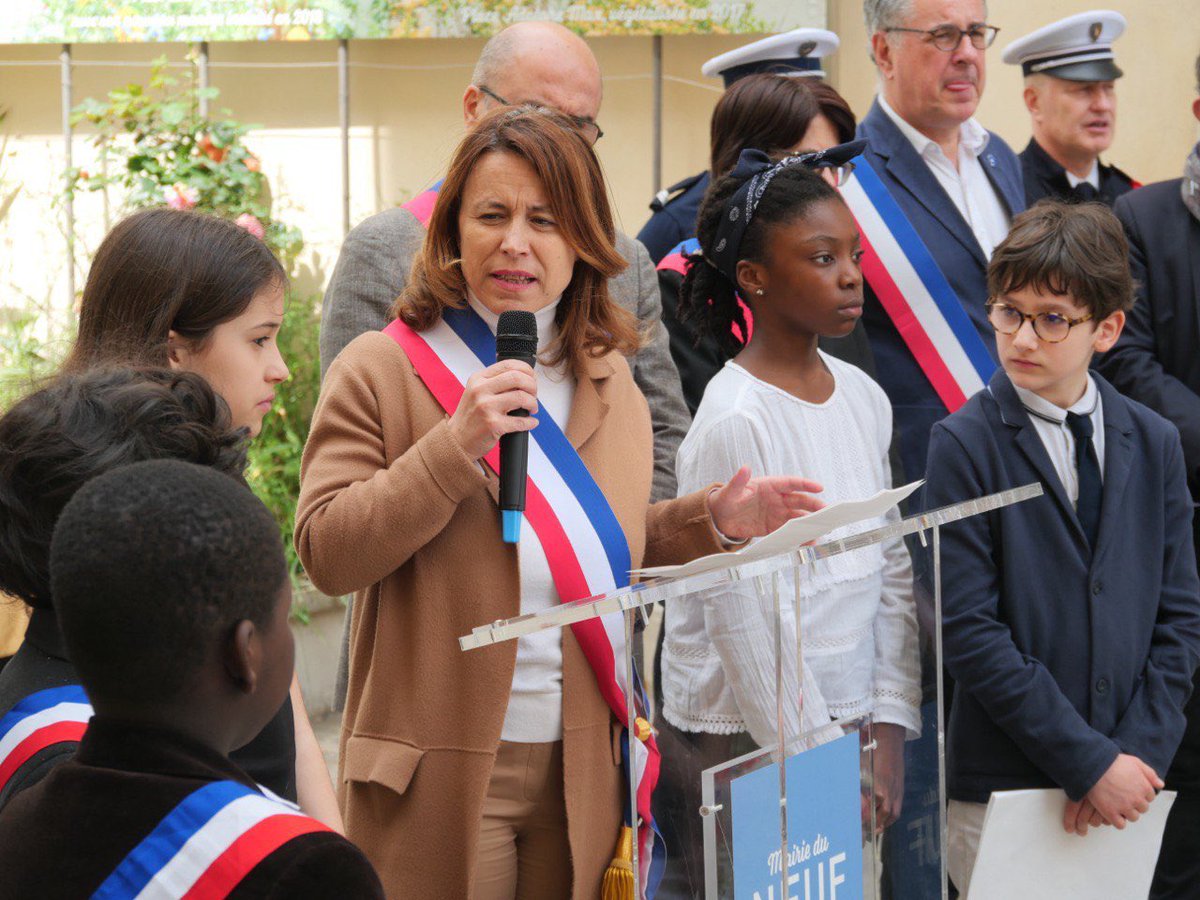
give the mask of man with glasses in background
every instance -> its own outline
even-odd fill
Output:
[[[487,113],[502,106],[532,104],[551,108],[572,119],[584,139],[593,145],[604,135],[597,121],[603,92],[599,65],[587,43],[563,26],[547,22],[524,22],[507,27],[485,43],[461,102],[467,129]],[[440,182],[401,207],[388,209],[364,220],[347,235],[323,300],[320,346],[322,375],[345,345],[364,332],[383,329],[391,320],[390,311],[395,299],[405,290],[413,257],[419,252]],[[629,361],[634,379],[648,402],[654,433],[654,475],[652,499],[661,500],[675,497],[675,455],[690,422],[663,323],[657,274],[644,246],[618,231],[615,247],[630,266],[608,282],[612,300],[635,315],[650,338]],[[347,648],[351,614],[348,608],[335,700],[339,710],[344,702],[347,670]]]
[[[880,86],[878,96],[857,131],[869,144],[846,196],[880,264],[864,266],[867,282],[864,319],[881,382],[892,401],[905,475],[911,480],[923,477],[930,428],[985,384],[995,366],[995,338],[987,321],[985,272],[993,249],[1007,234],[1011,217],[1026,207],[1019,160],[1005,142],[973,119],[984,88],[986,51],[999,29],[987,23],[983,0],[864,0],[864,12]]]

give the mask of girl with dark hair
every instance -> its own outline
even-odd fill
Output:
[[[680,373],[685,401],[694,416],[708,381],[731,355],[728,342],[697,334],[690,324],[681,320],[678,309],[680,283],[696,248],[696,210],[711,180],[729,173],[744,150],[755,148],[774,156],[825,150],[854,141],[855,118],[847,102],[827,83],[811,78],[765,73],[743,77],[729,87],[714,108],[711,125],[711,171],[688,192],[694,200],[686,210],[680,211],[687,197],[680,197],[656,216],[673,215],[677,226],[671,232],[672,241],[657,263],[664,322],[670,337],[671,354]],[[872,373],[873,363],[863,330],[859,327],[847,338],[823,341],[823,349]],[[837,184],[836,169],[826,169],[825,174]],[[740,347],[744,341],[738,336],[732,346]]]
[[[80,372],[96,366],[139,364],[161,366],[202,375],[228,405],[233,425],[255,437],[273,403],[276,387],[290,376],[276,341],[282,323],[287,275],[265,243],[231,221],[198,212],[158,208],[134,213],[116,225],[99,246],[83,292],[77,341],[64,366],[66,372]],[[240,755],[258,760],[247,767],[269,788],[290,799],[297,799],[306,812],[339,830],[342,826],[326,765],[305,710],[298,680],[294,680],[289,698],[271,724]]]
[[[864,372],[819,350],[818,338],[845,335],[855,327],[864,306],[860,239],[856,223],[836,189],[794,156],[776,162],[754,150],[744,152],[733,172],[714,183],[701,209],[698,240],[704,257],[690,269],[682,284],[681,311],[732,357],[710,383],[677,459],[680,491],[694,489],[735,459],[769,474],[802,473],[821,482],[827,503],[862,499],[890,486],[891,408],[884,393]],[[785,654],[785,676],[791,696],[803,686],[803,722],[795,704],[784,703],[788,741],[842,718],[873,714],[877,741],[874,806],[880,827],[895,821],[902,796],[904,739],[919,733],[919,666],[910,561],[902,539],[834,556],[804,571],[799,586],[799,609],[785,613],[784,647],[795,646],[797,622],[802,622],[803,672],[796,673],[796,654]],[[664,700],[660,725],[664,750],[664,798],[675,800],[659,817],[678,861],[668,896],[698,896],[703,882],[703,840],[699,815],[701,769],[776,741],[775,693],[760,686],[775,683],[775,661],[761,649],[774,643],[774,608],[751,591],[715,589],[701,601],[668,608],[662,662]],[[748,328],[740,298],[746,297],[756,325],[748,342],[740,347],[731,330]],[[780,591],[784,598],[796,597],[794,585]]]
[[[273,400],[275,386],[290,375],[275,342],[282,321],[287,280],[283,267],[264,243],[231,221],[196,212],[160,208],[137,212],[118,223],[98,248],[83,292],[77,340],[64,368],[75,372],[100,364],[140,364],[169,366],[203,375],[229,405],[234,423],[256,436]]]
[[[59,634],[50,587],[49,550],[53,529],[65,504],[92,477],[140,460],[171,458],[204,465],[240,480],[245,463],[244,430],[232,428],[227,407],[200,376],[161,369],[100,369],[60,376],[44,388],[18,401],[0,420],[0,591],[28,604],[33,610],[24,642],[0,676],[0,807],[73,754],[90,713]]]

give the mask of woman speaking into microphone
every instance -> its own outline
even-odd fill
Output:
[[[314,584],[330,594],[356,593],[341,759],[341,801],[348,834],[372,859],[390,896],[434,898],[597,898],[623,823],[622,756],[644,773],[638,807],[642,886],[654,879],[648,796],[659,767],[653,737],[624,735],[624,646],[595,623],[541,633],[483,650],[461,653],[456,639],[482,623],[534,612],[627,584],[630,567],[681,562],[764,533],[821,504],[810,495],[821,487],[801,478],[754,478],[743,468],[726,483],[651,507],[652,435],[648,410],[624,359],[640,342],[634,319],[608,299],[607,280],[626,266],[616,250],[606,187],[596,158],[569,118],[537,107],[501,108],[481,121],[459,145],[437,199],[423,248],[389,327],[351,342],[329,369],[304,456],[296,535],[297,549]],[[501,532],[495,447],[501,435],[528,430],[530,502],[518,543],[505,543]],[[495,330],[500,314],[517,309],[536,317],[537,369],[518,359],[495,362]]]

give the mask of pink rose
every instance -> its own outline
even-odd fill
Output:
[[[235,221],[235,223],[260,240],[264,239],[265,231],[264,226],[254,215],[247,213],[242,213]]]
[[[199,190],[178,182],[164,189],[164,198],[168,206],[174,209],[185,210],[193,208],[199,202]]]

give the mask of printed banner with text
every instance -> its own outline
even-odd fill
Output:
[[[586,36],[711,33],[737,34],[780,31],[801,26],[823,26],[827,15],[824,0],[260,0],[3,0],[4,13],[0,16],[0,44],[41,43],[255,41],[433,37],[486,37],[508,24],[524,20],[555,20]]]

